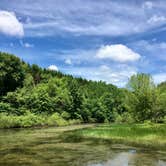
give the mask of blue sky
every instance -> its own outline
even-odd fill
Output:
[[[3,51],[15,54],[30,64],[35,63],[43,67],[64,72],[76,76],[81,76],[88,79],[97,80],[102,80],[116,85],[122,88],[126,84],[130,76],[138,72],[150,73],[153,77],[156,84],[166,80],[166,0],[153,0],[149,1],[141,0],[84,0],[27,0],[0,0],[0,51]]]

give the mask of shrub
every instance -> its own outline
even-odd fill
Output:
[[[33,114],[34,113],[27,113],[26,115],[22,116],[18,116],[19,122],[21,127],[29,127],[34,126],[43,125],[45,121],[45,118],[41,116]]]
[[[127,112],[124,113],[120,115],[118,113],[115,118],[115,122],[118,123],[134,123],[134,120],[131,115]]]
[[[15,109],[11,107],[12,106],[8,103],[0,102],[0,113],[11,113],[15,112]]]
[[[68,112],[64,111],[61,113],[61,117],[66,120],[69,120],[70,118],[70,114]]]
[[[48,116],[47,123],[49,125],[61,126],[65,126],[68,125],[68,122],[61,117],[59,113],[56,113],[52,114],[49,118]]]
[[[69,125],[80,124],[82,123],[81,120],[77,119],[71,119],[73,120],[69,120],[68,123]]]
[[[166,125],[166,116],[164,116],[163,120]]]
[[[17,116],[8,116],[8,115],[4,113],[0,113],[0,128],[9,128],[16,127],[20,127],[20,123],[19,120]]]
[[[45,119],[43,116],[39,116],[31,113],[27,113],[26,115],[17,116],[13,115],[8,115],[4,113],[1,113],[0,116],[0,128],[8,128],[23,127],[28,127],[40,125],[43,125],[46,120]]]

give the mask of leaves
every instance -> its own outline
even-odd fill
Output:
[[[131,122],[135,121],[139,122],[143,122],[148,120],[158,122],[163,122],[166,115],[166,86],[164,82],[157,87],[155,86],[150,75],[142,73],[132,76],[130,79],[126,89],[117,88],[116,86],[100,81],[91,81],[81,78],[75,78],[69,75],[65,75],[60,72],[43,69],[36,65],[30,65],[23,62],[18,58],[13,55],[11,55],[4,53],[0,53],[0,91],[1,95],[0,102],[0,112],[5,113],[8,115],[26,116],[27,112],[34,115],[32,115],[34,120],[36,116],[43,115],[50,118],[50,124],[57,120],[56,117],[61,117],[60,124],[64,119],[72,122],[75,120],[80,122],[80,120],[87,123],[92,122],[97,122],[101,123],[106,122]],[[20,118],[25,120],[25,126],[30,124],[27,122],[31,116],[30,114],[27,118]]]

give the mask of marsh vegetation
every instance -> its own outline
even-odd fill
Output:
[[[146,123],[148,124],[115,124],[107,125],[109,124],[102,125],[98,125],[94,127],[85,129],[77,130],[73,132],[68,135],[69,137],[68,139],[72,138],[79,139],[77,138],[89,139],[93,139],[97,142],[103,141],[111,143],[123,143],[127,145],[131,145],[157,149],[161,150],[166,150],[166,125],[164,124],[157,124],[149,123],[151,124]]]
[[[74,134],[77,131],[83,131],[82,127],[86,127],[85,131],[88,130],[94,130],[92,125],[79,125],[75,126],[61,127],[55,128],[55,127],[32,129],[33,128],[25,129],[10,129],[0,130],[0,165],[13,166],[26,165],[37,166],[35,165],[48,166],[56,165],[61,166],[104,166],[108,165],[113,166],[131,165],[132,166],[144,165],[149,166],[162,166],[166,164],[166,152],[149,148],[138,147],[126,145],[119,143],[113,143],[101,141],[97,142],[93,139],[77,139],[77,141],[74,139],[64,139],[64,136],[69,132]],[[99,126],[98,130],[102,129]]]

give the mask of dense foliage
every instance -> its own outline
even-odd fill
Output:
[[[53,119],[58,117],[65,121],[76,120],[82,122],[142,122],[146,121],[163,122],[165,121],[166,109],[166,84],[162,83],[156,87],[150,75],[144,74],[138,74],[131,77],[126,89],[121,89],[111,84],[107,84],[104,82],[89,81],[81,78],[75,78],[72,76],[63,74],[60,72],[47,70],[35,65],[29,65],[22,61],[16,56],[5,53],[0,53],[0,120],[2,124],[5,118],[10,117],[14,117],[14,119],[19,119],[19,124],[14,126],[26,126],[21,124],[20,119],[26,120],[22,117],[28,117],[30,121],[38,118],[38,122],[33,124],[48,124],[48,117],[51,117],[51,121],[55,121]]]

